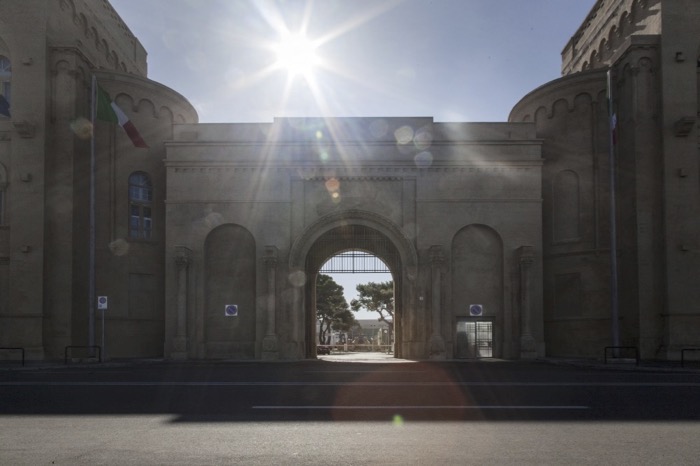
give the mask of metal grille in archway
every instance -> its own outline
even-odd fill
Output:
[[[326,274],[333,273],[390,273],[390,270],[382,260],[372,254],[362,251],[353,250],[340,253],[332,257],[320,268],[320,273]]]
[[[309,254],[307,261],[310,270],[318,270],[322,273],[385,273],[398,272],[400,265],[400,259],[397,249],[387,237],[378,231],[362,225],[350,225],[336,228],[323,235],[317,240]]]

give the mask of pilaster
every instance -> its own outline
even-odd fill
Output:
[[[176,335],[173,341],[173,348],[172,357],[175,359],[186,359],[188,350],[187,325],[188,280],[189,268],[191,261],[191,250],[183,246],[177,246],[176,249],[175,261],[177,273]]]
[[[278,258],[278,249],[274,246],[265,246],[265,254],[263,258],[266,270],[267,286],[266,319],[266,333],[262,343],[262,359],[269,360],[279,358],[278,341],[275,328],[276,318],[275,312],[276,302],[276,270]]]
[[[445,262],[443,247],[439,245],[432,245],[429,250],[429,257],[431,269],[431,304],[432,326],[432,333],[429,344],[429,355],[431,359],[445,359],[446,356],[444,339],[442,335],[441,320],[442,315],[441,298],[441,287],[442,289],[441,277]]]
[[[531,322],[532,316],[531,304],[532,286],[532,280],[531,276],[532,270],[532,266],[535,261],[535,257],[534,248],[530,246],[523,246],[518,249],[520,280],[520,302],[521,326],[520,357],[524,359],[531,359],[537,356],[536,342],[532,334],[532,326]]]

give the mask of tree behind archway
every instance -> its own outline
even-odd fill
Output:
[[[318,335],[320,344],[328,344],[331,330],[348,331],[352,326],[356,324],[355,318],[343,294],[344,288],[336,283],[329,275],[319,273],[316,286],[316,301],[317,307],[316,316],[319,323],[319,331]]]

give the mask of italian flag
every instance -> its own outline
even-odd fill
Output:
[[[97,100],[96,117],[101,120],[119,124],[123,128],[135,147],[142,148],[149,148],[143,139],[133,124],[122,110],[116,104],[111,98],[107,92],[97,85]]]

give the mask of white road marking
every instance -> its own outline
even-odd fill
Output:
[[[426,371],[398,371],[386,370],[382,371],[368,370],[331,370],[316,370],[312,371],[310,370],[308,371],[304,371],[304,373],[327,374],[332,374],[349,373],[356,374],[354,373],[363,374],[370,374],[383,373],[394,374],[407,373],[414,374],[423,373]]]
[[[586,410],[591,408],[588,406],[579,406],[575,405],[569,406],[510,405],[471,405],[467,406],[457,405],[437,405],[413,406],[409,405],[383,406],[368,405],[364,406],[338,406],[334,405],[322,406],[314,405],[298,406],[282,405],[284,406],[264,405],[259,406],[252,406],[252,409],[265,410],[325,410],[329,409],[334,410],[370,410],[374,409],[381,410],[417,410],[421,409],[426,410],[443,410],[447,409],[462,410]]]

